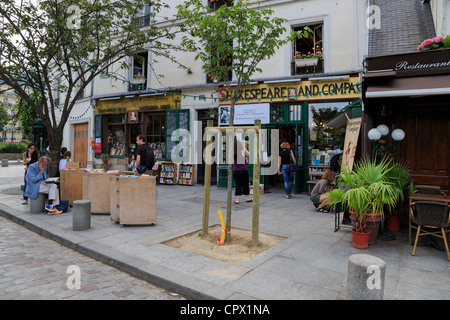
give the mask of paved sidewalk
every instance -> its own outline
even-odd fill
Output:
[[[334,214],[317,213],[306,195],[295,195],[290,199],[284,199],[282,190],[274,190],[261,196],[260,221],[260,232],[282,236],[287,238],[262,254],[239,265],[230,264],[167,246],[163,242],[201,229],[203,186],[157,185],[157,224],[149,226],[123,226],[111,221],[109,215],[91,215],[91,229],[84,231],[72,231],[72,212],[54,216],[43,214],[29,214],[29,205],[21,205],[20,186],[23,182],[23,171],[11,166],[0,170],[0,215],[73,249],[143,279],[193,299],[279,299],[283,300],[304,299],[345,299],[345,284],[349,256],[358,253],[374,255],[384,260],[387,265],[384,298],[389,300],[402,299],[450,299],[450,264],[445,253],[430,247],[417,247],[416,256],[411,256],[412,246],[408,245],[408,228],[403,228],[394,241],[380,241],[363,251],[352,248],[351,231],[345,227],[334,233]],[[242,203],[237,206],[233,205],[232,228],[251,229],[251,203]],[[225,211],[226,189],[211,186],[210,225],[219,224],[217,210]]]

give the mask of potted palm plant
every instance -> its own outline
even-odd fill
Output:
[[[379,225],[370,231],[367,224],[368,221],[380,221],[385,209],[391,210],[397,204],[399,197],[398,186],[389,180],[388,174],[392,167],[392,160],[384,159],[379,163],[374,159],[366,158],[355,164],[355,169],[349,172],[344,170],[343,174],[339,176],[337,182],[338,188],[331,191],[328,197],[327,204],[330,208],[341,202],[344,208],[348,208],[355,221],[353,232],[353,247],[360,249],[367,249],[369,242],[369,237],[371,233],[376,243],[376,239]],[[362,244],[357,240],[362,237],[363,239]]]
[[[407,165],[403,163],[393,162],[391,166],[391,170],[387,174],[388,178],[396,187],[396,191],[398,195],[400,201],[403,201],[406,197],[408,195],[414,191],[415,187],[410,175],[411,169]],[[388,231],[393,232],[398,232],[400,229],[400,221],[401,217],[398,215],[399,209],[399,205],[397,205],[391,210],[387,212],[386,223],[386,227]]]

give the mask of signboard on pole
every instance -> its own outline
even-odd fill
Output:
[[[362,118],[354,118],[356,119],[351,119],[347,121],[347,126],[344,145],[342,159],[342,170],[346,169],[348,172],[352,171],[353,166],[355,157],[358,140],[359,133],[361,125]]]

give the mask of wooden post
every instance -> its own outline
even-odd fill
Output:
[[[211,154],[206,153],[205,165],[204,182],[204,190],[203,209],[202,232],[203,236],[206,236],[208,234],[209,218],[210,197],[211,175]],[[214,123],[213,120],[207,120],[207,127],[213,127]],[[207,148],[211,143],[211,137],[208,133],[207,138],[207,144],[206,142]]]
[[[253,174],[253,195],[252,218],[252,246],[254,247],[259,245],[259,212],[260,192],[259,188],[260,182],[260,161],[259,157],[260,147],[260,136],[261,138],[260,130],[256,130],[256,142],[253,151],[255,153],[254,157]],[[255,120],[255,126],[261,129],[261,120]]]

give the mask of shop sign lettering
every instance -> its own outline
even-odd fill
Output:
[[[244,102],[242,101],[252,102],[264,100],[264,102],[271,101],[280,101],[318,99],[326,99],[347,96],[360,97],[360,91],[359,82],[332,82],[314,83],[311,81],[300,82],[299,86],[269,86],[247,87],[242,90],[238,97],[238,102]],[[222,104],[229,104],[231,96],[235,91],[231,91],[224,87],[219,89],[219,99]]]

